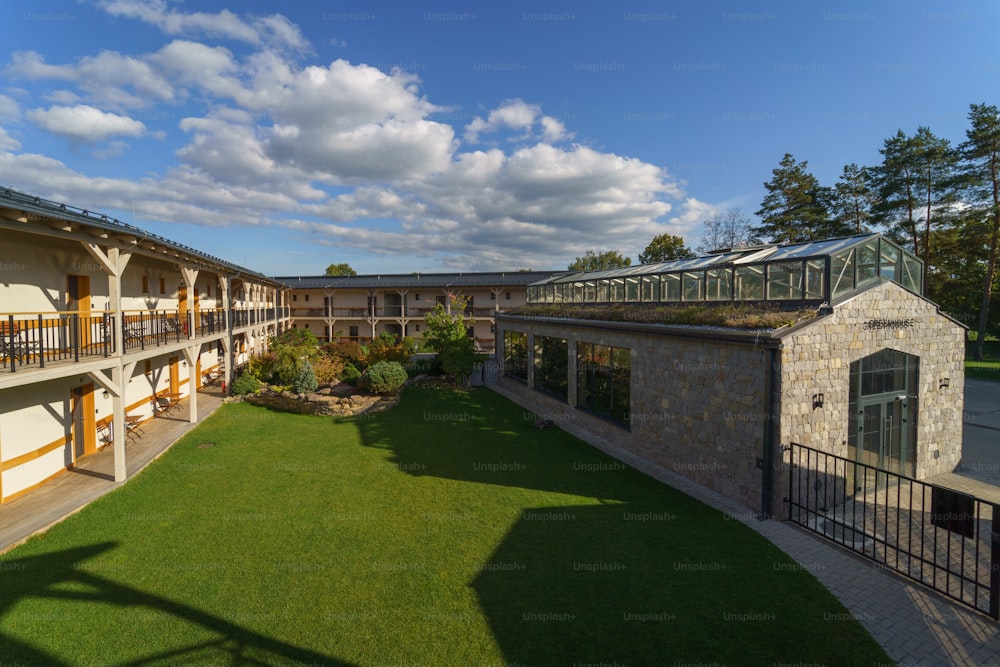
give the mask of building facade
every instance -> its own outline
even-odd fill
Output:
[[[669,264],[559,277],[529,287],[529,302],[564,305],[556,316],[504,314],[498,318],[497,355],[502,360],[499,386],[524,406],[694,480],[767,515],[781,516],[789,478],[778,473],[785,468],[784,446],[795,442],[863,464],[921,479],[954,469],[961,459],[965,329],[920,293],[920,260],[875,234],[814,244],[756,249]],[[676,303],[714,307],[718,301],[766,303],[770,308],[792,305],[806,314],[792,324],[767,331],[656,324],[656,305]],[[624,303],[634,295],[632,321],[612,322],[572,317],[577,304],[609,304],[618,293]],[[853,493],[862,483],[846,465],[843,475],[823,481]],[[739,275],[754,277],[755,284],[740,286]],[[676,277],[678,290],[663,287]]]
[[[348,276],[285,277],[275,278],[290,289],[290,310],[293,327],[308,329],[323,342],[338,338],[365,342],[384,334],[422,339],[424,317],[438,304],[444,305],[450,312],[452,295],[466,299],[465,313],[473,322],[469,332],[480,349],[492,351],[494,347],[496,317],[499,312],[526,304],[526,286],[557,274],[550,271],[522,271],[514,272],[429,273]]]
[[[198,420],[197,389],[210,378],[229,383],[235,370],[253,353],[266,349],[268,338],[291,325],[283,283],[99,214],[0,188],[0,503],[14,498],[38,486],[106,445],[114,447],[116,482],[126,478],[125,445],[128,429],[173,401],[187,398],[191,422]]]

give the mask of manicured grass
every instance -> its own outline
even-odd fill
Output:
[[[465,393],[427,387],[407,390],[400,405],[374,418],[345,421],[275,413],[247,405],[225,405],[134,480],[49,531],[0,557],[0,655],[7,664],[185,664],[464,665],[609,663],[643,665],[691,662],[759,665],[774,663],[872,664],[889,658],[814,577],[744,525],[609,458],[558,429],[533,429],[533,416],[484,388]]]
[[[990,360],[976,361],[968,358],[965,362],[965,377],[971,378],[996,381],[1000,381],[1000,359],[996,360]]]

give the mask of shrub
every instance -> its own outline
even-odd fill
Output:
[[[293,383],[293,391],[300,394],[315,391],[318,387],[318,380],[309,361],[305,359],[302,363]]]
[[[364,374],[365,384],[369,391],[376,394],[389,394],[396,393],[403,385],[408,377],[402,365],[393,361],[383,361],[371,365]]]
[[[253,355],[249,359],[244,373],[248,373],[260,381],[269,381],[272,377],[277,359],[271,351]]]
[[[345,341],[338,340],[324,344],[321,349],[322,353],[330,358],[339,359],[346,364],[353,364],[356,369],[359,365],[363,366],[365,356],[361,345],[354,341],[349,340]]]
[[[383,334],[368,344],[367,349],[366,362],[371,365],[383,361],[394,361],[404,365],[408,362],[415,349],[412,338],[407,337],[398,343],[391,334]]]
[[[260,381],[250,371],[244,371],[232,384],[232,394],[239,396],[257,392],[262,386]]]
[[[347,363],[339,377],[342,382],[352,385],[355,385],[361,376],[361,372],[351,363]]]
[[[322,355],[312,362],[313,370],[317,379],[320,384],[335,384],[338,380],[346,365],[344,361],[339,358]]]

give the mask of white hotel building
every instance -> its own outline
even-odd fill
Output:
[[[169,402],[187,398],[191,422],[198,421],[197,390],[208,379],[230,382],[233,371],[252,353],[266,349],[267,338],[291,326],[284,283],[102,215],[0,188],[0,503],[31,491],[105,445],[114,446],[116,482],[126,478],[126,427],[148,419]]]

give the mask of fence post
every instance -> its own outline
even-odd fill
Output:
[[[990,586],[989,615],[996,620],[1000,620],[1000,505],[992,504],[991,548],[990,569]]]

